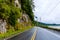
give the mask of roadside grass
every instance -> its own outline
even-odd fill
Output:
[[[0,39],[5,39],[3,38],[11,37],[13,35],[17,35],[15,34],[21,33],[32,28],[34,26],[25,26],[19,25],[21,26],[19,30],[13,31],[13,29],[9,29],[6,33],[2,34],[0,34]]]

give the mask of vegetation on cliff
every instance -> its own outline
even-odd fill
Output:
[[[24,13],[25,10],[26,14],[28,14],[31,20],[34,21],[34,16],[33,11],[32,11],[34,7],[33,2],[33,0],[21,0],[21,7]]]
[[[19,11],[22,11],[18,8],[14,6],[14,3],[12,3],[9,1],[0,1],[1,2],[0,5],[0,18],[4,20],[7,20],[10,25],[15,26],[16,23],[18,18],[21,16],[21,12]]]
[[[3,37],[4,38],[5,37],[11,36],[12,34],[18,33],[18,32],[22,32],[28,29],[31,28],[32,24],[31,24],[32,22],[30,22],[34,20],[34,15],[33,15],[33,11],[32,11],[32,3],[31,4],[32,0],[18,0],[21,1],[21,8],[19,8],[15,6],[15,3],[14,2],[15,0],[0,0],[0,19],[2,19],[3,21],[6,20],[7,26],[6,26],[7,32],[3,34],[0,34],[0,37]],[[32,20],[28,22],[25,22],[23,21],[25,18],[23,19],[22,14],[23,14],[24,10],[29,17],[29,18],[26,18]],[[19,20],[20,22],[18,22],[18,19],[20,19],[21,18],[21,20]],[[22,20],[22,22],[21,21]],[[23,20],[22,19],[23,19]]]

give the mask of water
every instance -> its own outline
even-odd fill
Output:
[[[57,29],[60,29],[60,26],[47,26],[49,27]]]

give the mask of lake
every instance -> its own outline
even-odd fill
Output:
[[[49,27],[57,29],[60,29],[60,26],[47,26]]]

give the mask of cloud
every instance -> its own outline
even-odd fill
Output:
[[[35,7],[34,16],[35,14],[38,18],[42,18],[40,19],[42,20],[38,19],[39,20],[42,22],[49,23],[58,23],[56,24],[60,23],[59,20],[60,22],[60,0],[34,0]]]

